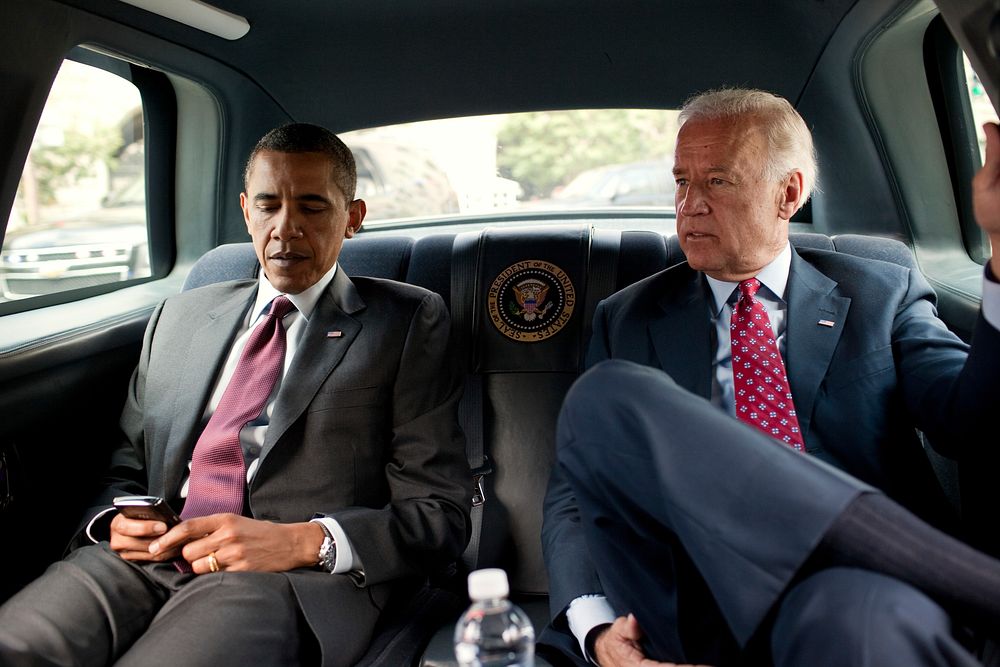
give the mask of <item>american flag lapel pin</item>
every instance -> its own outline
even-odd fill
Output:
[[[338,338],[342,336],[342,331],[338,330],[333,330],[335,331],[331,331],[327,332],[327,337],[330,338]]]
[[[818,321],[818,325],[831,328],[835,326],[835,322],[830,320],[822,319]]]

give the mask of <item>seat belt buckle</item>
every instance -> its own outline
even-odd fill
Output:
[[[488,456],[484,455],[482,465],[471,470],[472,475],[475,486],[475,490],[472,500],[472,506],[477,507],[483,505],[486,501],[486,496],[483,482],[485,477],[494,472],[492,461]]]

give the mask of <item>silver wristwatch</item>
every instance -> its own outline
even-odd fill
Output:
[[[315,521],[323,530],[325,536],[320,548],[318,555],[318,561],[317,565],[332,574],[336,565],[337,549],[335,540],[329,529],[321,521]]]

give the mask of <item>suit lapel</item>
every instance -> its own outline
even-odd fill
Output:
[[[685,265],[683,269],[690,274],[689,279],[661,297],[659,304],[663,311],[662,316],[650,322],[648,326],[649,332],[658,360],[660,368],[666,372],[681,386],[704,398],[711,397],[712,352],[714,345],[714,332],[710,316],[710,309],[700,274],[691,270]]]
[[[184,359],[173,410],[174,424],[163,452],[163,468],[167,476],[164,480],[164,493],[175,495],[186,471],[186,463],[199,433],[202,415],[223,364],[229,353],[233,339],[256,295],[257,285],[255,281],[238,288],[233,296],[214,308],[192,318],[192,344],[184,352]]]
[[[307,324],[294,359],[286,374],[275,404],[260,455],[260,467],[276,443],[312,401],[319,388],[340,362],[362,329],[362,324],[352,315],[366,307],[354,285],[339,267],[331,284],[320,298]],[[330,337],[329,332],[340,331],[340,336]]]
[[[851,299],[836,295],[837,283],[819,271],[793,251],[787,294],[788,304],[785,359],[797,415],[803,435],[807,442],[815,400],[845,326]]]

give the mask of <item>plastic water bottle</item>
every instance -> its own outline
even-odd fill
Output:
[[[454,638],[456,659],[460,667],[534,667],[534,629],[527,615],[507,599],[509,592],[508,580],[504,570],[493,568],[474,571],[468,576],[468,591],[472,604],[460,619],[456,627]]]

